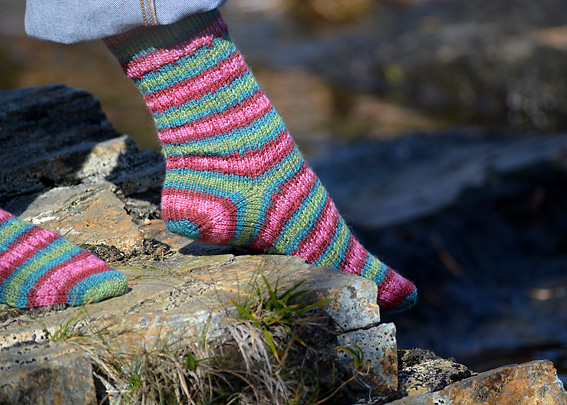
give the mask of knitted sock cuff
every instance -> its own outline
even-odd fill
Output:
[[[168,62],[172,62],[188,54],[192,54],[199,48],[205,45],[210,46],[213,38],[223,35],[228,35],[227,25],[219,11],[217,9],[204,13],[190,15],[172,24],[157,26],[144,26],[133,29],[124,33],[102,39],[106,45],[113,53],[125,70],[131,60],[139,58],[146,58],[151,59],[155,51],[160,50],[160,60],[163,56],[163,51],[167,50]]]

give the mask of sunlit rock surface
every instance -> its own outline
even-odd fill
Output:
[[[309,299],[331,299],[322,309],[332,325],[319,333],[330,333],[337,345],[359,347],[369,368],[367,392],[358,399],[350,397],[352,403],[386,403],[409,394],[405,401],[413,401],[412,397],[435,401],[441,395],[451,402],[481,390],[487,398],[504,399],[513,391],[515,395],[561,401],[565,394],[550,362],[529,363],[476,375],[464,366],[417,352],[412,360],[402,351],[399,365],[395,329],[392,323],[380,323],[380,314],[376,304],[376,286],[370,281],[334,270],[307,265],[302,259],[273,255],[252,254],[241,249],[205,245],[169,233],[159,217],[159,182],[163,165],[158,154],[139,151],[129,139],[114,132],[95,101],[86,93],[61,86],[6,92],[0,97],[17,115],[0,115],[0,137],[3,141],[1,174],[3,187],[0,194],[1,206],[26,219],[61,233],[98,255],[126,274],[130,289],[126,295],[84,307],[23,311],[0,306],[0,357],[5,358],[0,367],[0,402],[35,401],[42,392],[67,401],[92,402],[94,385],[87,356],[78,346],[52,342],[48,340],[72,319],[75,331],[102,331],[110,335],[116,348],[130,348],[206,334],[209,339],[223,341],[225,326],[234,314],[234,304],[250,294],[251,284],[264,282],[257,276],[264,275],[270,284],[286,288],[306,279],[302,287],[312,291]],[[62,143],[63,153],[55,146],[61,121],[68,141],[80,139],[80,134],[95,134],[78,149]],[[38,135],[46,147],[29,151],[21,146],[34,140],[25,137]],[[492,379],[506,380],[504,388],[489,384]],[[30,108],[18,110],[18,100]],[[68,373],[67,368],[72,364],[77,373]],[[41,380],[34,377],[38,373],[49,378]],[[499,162],[517,162],[513,157]],[[46,354],[39,361],[37,352]],[[349,364],[348,357],[338,361]],[[51,95],[58,101],[54,108]],[[50,114],[51,108],[57,109],[57,114]],[[19,142],[11,142],[15,133]],[[73,386],[73,394],[64,390]],[[535,376],[530,382],[524,376]],[[16,159],[17,153],[27,158]]]

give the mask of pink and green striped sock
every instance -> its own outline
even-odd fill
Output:
[[[134,80],[154,118],[166,162],[166,175],[162,197],[162,216],[171,231],[191,238],[214,244],[228,244],[268,252],[302,257],[312,264],[330,267],[369,278],[378,285],[378,303],[383,311],[404,310],[415,303],[417,295],[414,285],[374,257],[354,237],[318,178],[305,162],[280,117],[260,88],[228,33],[226,24],[217,9],[211,12],[191,16],[171,25],[138,28],[121,35],[106,38],[105,43],[116,56],[128,77]]]
[[[61,304],[78,306],[90,302],[96,302],[123,294],[128,290],[125,276],[110,267],[97,257],[80,248],[53,232],[19,219],[0,208],[0,303],[19,308],[27,308]]]

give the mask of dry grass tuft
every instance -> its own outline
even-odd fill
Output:
[[[104,403],[121,404],[303,404],[316,404],[339,398],[342,391],[360,375],[360,370],[345,370],[336,361],[336,339],[331,320],[318,308],[327,301],[308,302],[309,291],[300,289],[302,282],[284,290],[262,275],[250,284],[250,290],[234,303],[233,318],[223,326],[223,342],[202,336],[198,337],[181,336],[173,342],[157,341],[149,347],[139,346],[124,354],[112,344],[113,338],[103,329],[77,328],[81,316],[74,316],[62,324],[60,329],[50,334],[53,338],[69,341],[82,347],[92,358],[95,379],[99,384],[99,400]]]

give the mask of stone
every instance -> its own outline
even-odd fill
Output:
[[[409,396],[390,403],[393,405],[458,404],[462,405],[485,404],[547,404],[562,405],[567,404],[567,393],[558,377],[552,363],[546,360],[541,360],[518,365],[505,366],[494,370],[488,371],[452,384],[439,391],[415,396]]]
[[[277,282],[280,292],[304,280],[309,280],[300,288],[309,288],[309,284],[317,284],[322,298],[326,282],[332,279],[330,291],[338,284],[349,285],[356,276],[329,269],[312,266],[297,258],[282,256],[234,256],[229,254],[198,257],[186,256],[174,252],[166,258],[152,265],[156,270],[120,265],[114,267],[126,274],[129,280],[130,292],[120,297],[89,305],[79,319],[84,319],[118,335],[114,340],[114,344],[127,346],[142,341],[150,342],[174,340],[180,336],[198,336],[206,331],[212,335],[223,328],[222,319],[234,317],[234,306],[230,300],[239,302],[252,293],[255,285],[262,285],[260,274],[265,275],[274,289]],[[40,341],[46,337],[42,330],[54,331],[78,313],[78,308],[70,308],[64,311],[51,312],[43,315],[40,322],[33,311],[5,320],[0,335],[0,341],[6,348],[24,341]],[[342,318],[346,315],[330,305],[325,310],[332,317]],[[392,334],[381,334],[375,338],[383,336],[390,341]],[[373,319],[367,326],[373,326],[377,322]],[[375,290],[369,287],[369,295]],[[368,280],[363,284],[372,285]],[[356,310],[357,305],[349,305]]]
[[[313,278],[308,278],[303,287],[311,289],[317,298],[322,299],[331,299],[325,309],[330,315],[341,332],[345,332],[377,326],[380,321],[380,310],[376,302],[377,292],[377,288],[376,284],[362,277],[353,275],[349,278],[348,283],[344,283],[345,280],[338,275],[342,273],[335,269],[327,269]]]
[[[399,372],[398,376],[400,389],[408,396],[414,396],[430,392],[438,391],[455,382],[471,376],[475,374],[465,366],[454,361],[441,358],[430,351],[419,349],[413,349],[411,350],[402,350],[398,352],[398,368]]]
[[[366,329],[361,329],[340,334],[337,339],[338,347],[349,347],[355,350],[360,350],[365,362],[370,366],[369,372],[367,378],[371,381],[372,387],[375,391],[379,392],[391,390],[395,391],[398,387],[398,366],[396,336],[396,331],[394,323],[386,323]],[[339,350],[338,359],[345,364],[353,363],[352,355],[343,350]]]
[[[380,310],[376,303],[377,291],[377,286],[369,280],[355,275],[343,273],[335,269],[312,266],[306,263],[304,259],[279,255],[259,256],[244,267],[237,257],[234,262],[226,265],[222,269],[223,274],[228,268],[235,271],[226,273],[226,280],[229,285],[239,285],[244,280],[254,280],[259,274],[259,270],[265,276],[272,285],[279,281],[280,285],[288,288],[297,283],[303,281],[301,288],[312,291],[312,299],[327,299],[331,301],[323,308],[331,316],[339,330],[343,332],[376,326],[380,321]]]
[[[65,186],[82,184],[93,184],[103,180],[111,181],[120,186],[127,195],[154,187],[160,187],[163,179],[165,165],[160,153],[153,151],[139,151],[134,141],[128,136],[117,133],[102,111],[99,102],[87,92],[61,85],[51,85],[38,88],[17,89],[0,92],[0,142],[3,146],[0,150],[0,201],[12,201],[19,196],[45,191],[55,186]]]
[[[116,196],[117,188],[111,183],[103,181],[95,185],[80,185],[54,188],[38,196],[19,216],[35,224],[52,230],[65,237],[78,245],[89,244],[105,244],[113,246],[124,252],[129,252],[134,246],[143,244],[142,233],[127,214],[124,208],[124,202]],[[10,211],[10,203],[5,207]]]
[[[272,290],[280,292],[301,282],[300,288],[310,290],[309,300],[331,299],[322,309],[326,314],[323,322],[310,324],[314,342],[328,342],[336,337],[337,345],[359,347],[368,371],[364,376],[353,370],[355,379],[347,389],[383,403],[410,393],[403,401],[467,400],[480,397],[489,400],[533,398],[564,403],[564,395],[550,362],[539,362],[495,370],[465,379],[474,374],[465,367],[426,353],[401,354],[399,368],[396,353],[396,328],[392,323],[381,324],[374,283],[361,277],[307,264],[303,259],[276,255],[251,254],[243,249],[208,245],[172,235],[159,218],[157,186],[163,162],[150,153],[140,152],[130,138],[117,135],[101,115],[93,111],[92,122],[88,120],[88,109],[99,109],[98,102],[83,92],[61,86],[49,86],[43,89],[15,91],[0,95],[0,99],[18,119],[11,124],[6,114],[1,128],[26,137],[24,144],[41,137],[40,148],[32,147],[33,159],[25,161],[27,149],[8,140],[1,153],[7,157],[8,166],[0,168],[2,206],[35,223],[55,230],[103,257],[127,276],[130,291],[125,295],[79,308],[56,307],[28,310],[17,310],[0,305],[0,396],[0,402],[61,403],[95,403],[93,381],[89,360],[79,347],[48,340],[63,330],[92,343],[104,338],[117,353],[158,348],[172,344],[182,344],[197,337],[221,346],[229,338],[228,327],[238,313],[235,303],[257,298],[256,290],[267,282]],[[485,163],[483,168],[503,173],[537,165],[539,161],[562,160],[553,147],[563,148],[564,136],[552,141],[522,141],[517,148],[505,142],[496,142],[497,152],[491,156],[489,142],[470,143],[469,155]],[[484,173],[460,161],[439,159],[440,167],[452,162],[466,181],[486,178]],[[86,125],[84,143],[74,149],[64,149],[82,131],[81,122]],[[51,130],[59,140],[59,130],[66,143],[56,147],[48,142]],[[443,180],[450,195],[457,181],[448,174]],[[78,122],[69,117],[56,124],[66,111],[72,111],[81,118]],[[28,385],[30,381],[38,387],[48,386],[41,396]],[[394,148],[415,147],[414,141],[400,142]],[[454,148],[460,158],[469,157],[465,149]],[[351,365],[343,350],[342,364]],[[322,350],[326,343],[305,350]],[[0,138],[7,141],[6,132],[0,132]],[[10,155],[14,151],[20,154],[19,160]],[[44,109],[53,109],[54,115],[46,114]],[[421,164],[436,155],[426,155]],[[33,127],[34,118],[43,126]],[[28,108],[19,109],[18,102]]]
[[[561,163],[567,154],[567,136],[506,138],[476,136],[471,133],[461,133],[432,138],[418,135],[387,142],[364,142],[349,148],[343,148],[329,158],[322,158],[313,162],[313,167],[324,182],[337,204],[353,224],[368,229],[377,229],[388,226],[394,226],[432,215],[450,207],[465,190],[487,184],[492,178],[529,170],[545,163]]]
[[[66,343],[56,342],[47,342],[40,344],[20,345],[7,350],[0,351],[0,404],[97,404],[90,360],[84,352],[77,346]]]

